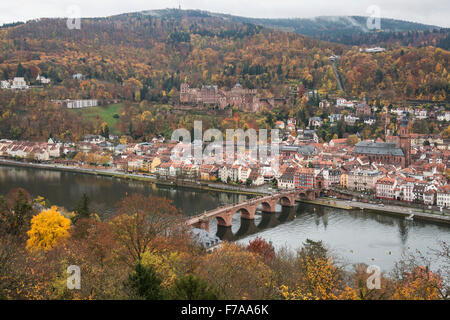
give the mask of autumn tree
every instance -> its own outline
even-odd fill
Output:
[[[396,263],[392,272],[392,278],[395,282],[395,290],[391,299],[400,300],[428,300],[449,299],[449,287],[447,282],[449,279],[448,267],[450,264],[448,245],[446,242],[440,242],[440,249],[433,249],[430,253],[439,259],[442,263],[442,270],[432,271],[431,266],[431,256],[427,257],[419,251],[415,253],[407,253]]]
[[[70,219],[64,217],[61,213],[57,211],[57,207],[53,206],[48,210],[44,210],[40,213],[32,218],[31,223],[31,228],[27,233],[29,237],[27,241],[27,248],[31,251],[42,249],[46,251],[51,249],[61,240],[67,237],[71,222]]]
[[[362,300],[386,300],[391,298],[393,293],[394,287],[394,282],[390,279],[384,274],[380,274],[380,288],[368,288],[367,281],[370,275],[367,271],[368,269],[368,265],[362,263],[354,266],[355,271],[351,276],[358,298]]]
[[[324,300],[347,299],[357,299],[356,292],[350,287],[345,285],[342,280],[343,274],[343,270],[334,264],[332,258],[328,255],[328,251],[323,245],[321,241],[317,242],[308,239],[298,254],[297,265],[299,272],[299,278],[295,288],[290,288],[285,285],[281,285],[280,292],[283,298],[290,300]]]
[[[277,293],[274,282],[274,276],[269,266],[266,265],[259,254],[254,254],[235,244],[224,244],[221,248],[206,256],[199,266],[196,275],[205,280],[210,284],[217,288],[219,293],[228,299],[269,299],[275,297]]]
[[[403,278],[396,282],[396,289],[392,297],[395,300],[438,300],[442,298],[440,289],[442,288],[442,280],[435,274],[430,271],[428,267],[419,266],[410,273],[404,273]]]
[[[256,237],[255,239],[251,241],[247,247],[247,250],[253,253],[254,253],[258,254],[262,256],[264,260],[269,262],[275,258],[275,251],[272,245],[260,237]]]
[[[30,222],[34,212],[30,194],[25,190],[20,188],[11,190],[6,197],[0,196],[0,231],[18,238],[25,238],[26,232],[30,226]]]
[[[360,140],[358,137],[359,136],[354,135],[350,135],[347,139],[347,144],[353,146],[357,144]]]
[[[116,237],[117,241],[123,245],[126,257],[130,263],[134,264],[142,259],[142,256],[146,251],[151,249],[150,245],[152,240],[159,235],[168,235],[179,230],[181,226],[182,218],[177,209],[172,204],[170,200],[151,195],[147,197],[136,194],[125,198],[117,205],[117,215],[111,222],[112,229]]]

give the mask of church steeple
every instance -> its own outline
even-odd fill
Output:
[[[409,132],[409,121],[405,113],[404,113],[402,118],[400,121],[400,128],[399,132],[400,140],[400,147],[402,150],[405,156],[405,160],[404,167],[408,167],[411,163],[411,142]]]
[[[400,126],[399,135],[401,136],[405,135],[409,135],[409,121],[406,116],[406,114],[403,114],[403,116],[401,120],[400,121]]]

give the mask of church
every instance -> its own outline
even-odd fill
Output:
[[[386,142],[364,141],[359,142],[355,147],[353,152],[355,155],[368,157],[370,162],[387,164],[392,165],[399,165],[403,168],[408,167],[411,163],[411,141],[409,133],[409,123],[407,118],[403,117],[400,122],[399,136],[397,138],[397,142]]]

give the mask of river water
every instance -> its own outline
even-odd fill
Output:
[[[385,271],[390,271],[394,265],[401,257],[403,253],[418,250],[425,252],[430,248],[437,248],[439,240],[450,242],[450,226],[416,221],[407,221],[401,218],[364,211],[351,211],[304,204],[300,204],[293,208],[283,208],[279,205],[276,213],[269,214],[258,211],[254,221],[240,219],[239,212],[234,215],[232,228],[218,227],[214,220],[211,224],[210,231],[223,239],[246,243],[258,236],[272,242],[277,250],[283,247],[293,250],[299,248],[306,239],[321,240],[342,260],[350,264],[362,262],[371,265],[378,265]],[[53,204],[72,210],[85,192],[91,200],[90,209],[106,219],[114,214],[115,204],[128,194],[138,193],[146,195],[152,194],[170,199],[174,205],[188,215],[197,215],[220,205],[235,203],[245,200],[248,196],[198,190],[158,187],[151,183],[90,175],[30,168],[0,166],[0,194],[5,194],[14,188],[21,187],[29,191],[33,197],[43,196]]]

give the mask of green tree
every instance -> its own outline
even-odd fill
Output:
[[[161,300],[163,297],[163,292],[161,286],[162,280],[158,277],[152,266],[147,267],[138,262],[134,270],[130,275],[125,285],[131,289],[133,298],[148,300]]]
[[[207,282],[193,275],[188,274],[177,280],[175,282],[170,292],[170,297],[175,300],[218,300],[218,295],[214,289],[210,287]]]
[[[76,222],[78,219],[89,218],[90,216],[89,204],[90,200],[86,193],[83,193],[83,195],[78,205],[74,211],[76,212],[76,215],[73,220],[75,220],[72,222]]]

